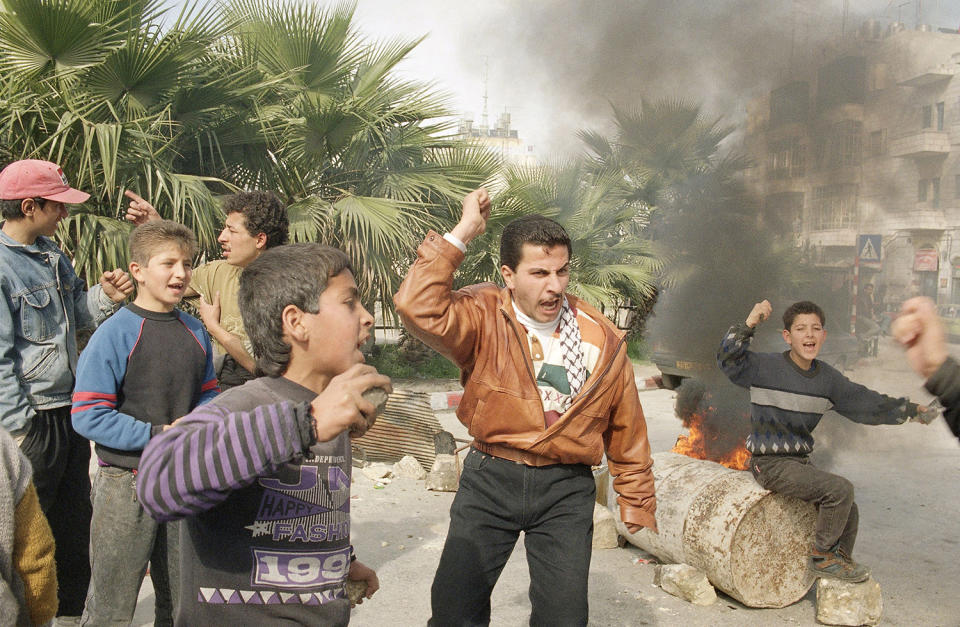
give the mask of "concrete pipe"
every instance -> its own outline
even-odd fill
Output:
[[[816,510],[814,505],[763,490],[748,472],[732,470],[718,464],[668,452],[653,454],[658,508],[656,516],[659,535],[645,529],[631,535],[620,520],[615,491],[608,489],[608,507],[614,511],[620,533],[629,542],[656,556],[665,563],[686,563],[702,571],[716,587],[749,607],[785,607],[802,598],[814,582],[814,577],[805,567],[813,539]]]

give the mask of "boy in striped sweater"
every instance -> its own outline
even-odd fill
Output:
[[[375,572],[355,559],[350,540],[351,435],[362,435],[375,418],[375,407],[361,395],[374,386],[390,391],[390,380],[365,363],[360,348],[369,339],[373,318],[362,305],[347,256],[340,250],[316,244],[294,244],[271,248],[246,267],[240,278],[239,306],[262,376],[225,392],[212,402],[198,408],[151,442],[143,454],[137,495],[153,517],[166,521],[184,518],[180,601],[177,625],[347,625],[351,604],[346,592],[347,581],[364,582],[368,599],[380,587]]]
[[[851,558],[858,527],[858,512],[852,485],[847,479],[813,467],[809,459],[814,443],[812,432],[826,411],[831,409],[849,419],[862,424],[900,424],[914,417],[927,425],[937,414],[904,398],[892,398],[852,382],[828,364],[816,359],[826,337],[824,313],[820,307],[809,301],[794,302],[783,314],[783,337],[790,349],[781,353],[753,353],[748,348],[757,326],[772,314],[771,304],[766,300],[756,304],[743,324],[734,325],[725,335],[718,353],[719,366],[733,383],[751,390],[751,432],[745,444],[751,455],[750,470],[763,488],[816,504],[818,508],[815,537],[808,566],[818,576],[859,582],[868,578],[869,570]]]
[[[71,421],[77,433],[95,442],[99,466],[92,490],[93,515],[90,528],[91,546],[91,575],[82,624],[130,623],[134,615],[140,586],[149,562],[155,594],[155,625],[172,625],[178,567],[178,526],[157,523],[140,507],[135,490],[141,453],[149,441],[200,404],[210,400],[219,393],[214,372],[211,342],[200,321],[176,309],[190,282],[196,238],[186,226],[163,219],[137,228],[130,234],[130,270],[137,283],[137,298],[100,326],[79,358]]]

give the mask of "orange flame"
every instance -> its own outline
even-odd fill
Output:
[[[737,470],[747,470],[750,455],[742,442],[731,450],[720,453],[712,449],[717,448],[710,445],[719,438],[716,434],[709,434],[704,427],[704,414],[700,412],[695,412],[690,415],[685,424],[689,429],[689,435],[679,435],[672,452],[699,459],[713,461],[729,468]]]

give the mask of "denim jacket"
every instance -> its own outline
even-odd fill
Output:
[[[84,282],[77,277],[69,259],[51,239],[40,236],[33,245],[21,244],[0,230],[0,372],[0,424],[15,435],[25,433],[36,410],[70,406],[77,360],[76,330],[92,328],[108,317],[117,307],[98,284],[88,291]]]

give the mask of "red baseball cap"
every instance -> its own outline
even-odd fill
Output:
[[[42,198],[68,204],[78,204],[89,200],[89,194],[70,187],[63,170],[56,164],[46,161],[29,159],[12,162],[0,172],[0,200],[19,200],[29,198]]]

